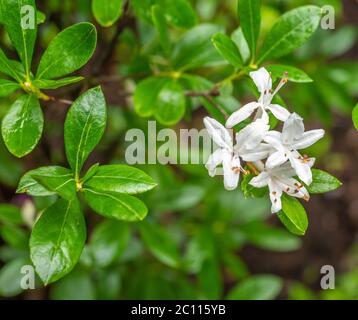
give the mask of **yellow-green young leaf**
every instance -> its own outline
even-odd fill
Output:
[[[311,184],[307,187],[309,193],[316,194],[329,192],[335,190],[341,186],[342,184],[338,179],[326,172],[318,169],[312,169],[312,176],[313,180]]]
[[[35,224],[30,239],[30,249],[31,259],[39,276],[46,285],[58,280],[70,272],[77,263],[80,257],[86,238],[86,228],[84,218],[77,199],[70,201],[60,199],[43,212]]]
[[[180,258],[179,251],[171,236],[162,228],[160,226],[153,223],[141,222],[139,226],[140,235],[149,251],[159,260],[163,263],[171,267],[178,267],[180,263]]]
[[[84,187],[88,187],[96,189],[102,191],[107,191],[131,194],[143,193],[152,189],[157,185],[152,178],[142,171],[136,168],[130,166],[124,165],[106,165],[97,167],[95,173],[88,181],[84,183]]]
[[[306,83],[313,82],[313,80],[303,71],[297,68],[291,66],[283,65],[270,65],[272,66],[267,66],[266,68],[271,74],[274,79],[279,78],[286,78],[290,81],[300,83]]]
[[[14,224],[23,224],[23,220],[21,214],[21,212],[19,208],[13,205],[7,204],[1,204],[0,207],[0,222]]]
[[[254,57],[256,52],[256,48],[257,40],[259,36],[261,23],[261,0],[238,0],[238,12],[240,21],[240,25],[241,29],[249,47],[252,57]]]
[[[155,5],[151,7],[152,13],[152,18],[154,25],[156,28],[158,35],[159,41],[165,53],[169,53],[171,47],[169,35],[167,22],[164,15],[162,8],[158,5]]]
[[[356,129],[358,130],[358,103],[353,110],[352,115],[353,122]]]
[[[32,151],[37,144],[41,136],[43,128],[43,114],[37,97],[33,95],[21,95],[14,103],[2,121],[2,134],[5,144],[10,152],[17,157],[23,157]]]
[[[281,16],[280,18],[269,32],[261,48],[257,64],[261,64],[265,60],[281,57],[291,52],[302,45],[315,31],[319,25],[321,17],[321,8],[310,5],[297,8],[290,11]]]
[[[196,23],[197,19],[194,11],[189,1],[187,0],[178,0],[174,1],[170,0],[156,0],[157,5],[160,7],[169,23],[180,28],[188,28],[193,27]]]
[[[11,41],[16,49],[23,64],[28,78],[30,78],[31,64],[37,33],[37,13],[35,0],[0,0],[0,6],[2,21],[10,37]]]
[[[20,85],[12,81],[3,79],[0,79],[0,97],[4,97],[7,96],[17,90],[20,89]]]
[[[119,18],[121,16],[122,10],[123,0],[105,0],[107,1],[99,0],[92,0],[92,11],[94,15],[94,16],[99,24],[104,27],[109,27],[115,23]]]
[[[101,191],[88,188],[83,188],[82,190],[85,199],[88,205],[96,212],[106,217],[118,220],[129,221],[138,221],[142,220],[146,217],[148,210],[144,203],[135,197],[125,194],[106,191]]]
[[[129,238],[129,227],[127,223],[123,222],[110,220],[106,220],[97,226],[93,232],[90,243],[89,247],[94,258],[96,265],[102,267],[106,267],[113,263],[117,259],[118,259],[125,249]]]
[[[227,298],[231,300],[271,300],[277,297],[282,289],[283,283],[279,277],[271,275],[255,275],[241,282],[235,287],[230,291]]]
[[[106,126],[106,105],[104,96],[100,87],[96,87],[87,91],[78,98],[73,104],[67,114],[64,130],[64,135],[66,154],[69,163],[74,172],[76,177],[78,177],[82,167],[87,158],[96,146],[102,137]]]
[[[237,68],[240,68],[242,65],[242,59],[239,51],[235,43],[226,35],[221,33],[216,33],[212,38],[212,42],[215,47],[221,56],[225,59],[232,65]]]
[[[53,80],[39,79],[35,79],[33,82],[34,86],[40,89],[56,89],[60,87],[76,83],[84,79],[83,77],[78,76],[74,76],[72,77],[68,77],[61,79]]]
[[[308,227],[308,221],[306,212],[304,208],[298,200],[285,194],[284,193],[281,199],[282,201],[282,211],[278,212],[278,216],[281,221],[291,233],[302,236],[304,235]]]
[[[67,28],[55,36],[41,58],[37,72],[36,79],[51,79],[65,75],[77,70],[87,63],[91,57],[96,47],[97,35],[95,26],[89,23],[79,23]]]
[[[0,49],[0,72],[7,75],[20,82],[24,80],[24,75],[19,74],[19,70],[18,63],[22,66],[19,62],[8,59],[4,52],[3,52],[1,48]]]
[[[58,194],[58,195],[67,200],[73,200],[76,196],[76,186],[75,182],[74,175],[71,170],[66,168],[57,166],[52,166],[54,167],[49,167],[47,171],[43,172],[40,174],[32,174],[31,177],[46,189]]]

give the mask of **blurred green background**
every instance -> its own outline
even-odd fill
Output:
[[[334,6],[336,22],[334,31],[319,29],[305,45],[290,55],[280,59],[280,63],[295,66],[303,70],[313,79],[313,83],[290,83],[281,91],[281,96],[287,105],[304,117],[308,128],[324,127],[327,132],[325,138],[310,150],[310,155],[317,157],[317,166],[335,174],[345,184],[339,190],[322,196],[314,196],[305,206],[309,215],[310,226],[306,235],[300,238],[290,234],[283,228],[276,216],[270,214],[270,205],[267,199],[246,199],[239,190],[229,192],[224,190],[220,177],[210,178],[203,165],[141,165],[160,185],[143,197],[150,210],[148,217],[143,223],[133,224],[103,220],[88,210],[86,214],[89,239],[78,266],[65,278],[47,288],[38,285],[38,289],[22,292],[19,279],[21,266],[28,263],[28,238],[35,215],[53,202],[53,198],[33,198],[15,195],[18,180],[25,171],[49,164],[65,164],[63,144],[63,121],[68,107],[49,101],[44,109],[46,121],[45,132],[39,146],[28,156],[20,160],[11,157],[1,141],[0,146],[0,279],[0,297],[28,299],[313,299],[358,299],[358,248],[355,244],[358,230],[358,135],[351,123],[351,112],[358,95],[358,5],[357,1],[321,0],[264,0],[262,7],[262,39],[282,13],[304,4],[329,5]],[[159,45],[157,34],[146,9],[152,0],[131,0],[120,22],[109,28],[103,28],[96,23],[99,34],[97,52],[88,65],[78,73],[86,77],[85,82],[58,90],[55,95],[74,100],[81,91],[101,83],[109,106],[108,128],[104,139],[88,163],[88,167],[95,162],[120,163],[124,161],[126,131],[131,128],[141,128],[146,131],[147,121],[134,113],[132,95],[136,82],[152,74],[156,67],[167,63]],[[58,31],[78,21],[94,21],[89,0],[47,0],[37,2],[38,7],[46,16],[46,21],[40,27],[35,60]],[[191,0],[197,23],[216,23],[230,34],[239,27],[236,0]],[[251,80],[245,79],[224,86],[221,103],[229,110],[234,110],[253,96]],[[203,128],[202,119],[207,113],[197,100],[191,98],[185,118],[175,128]],[[322,265],[333,265],[336,272],[336,288],[332,290],[320,290],[321,269]],[[211,68],[199,68],[195,73],[215,82],[228,76],[228,66],[219,65]],[[169,29],[173,43],[187,31],[174,25]],[[16,97],[0,99],[0,115],[4,114]],[[11,58],[10,41],[1,28],[1,45]]]

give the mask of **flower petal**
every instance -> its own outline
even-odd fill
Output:
[[[253,149],[258,146],[266,135],[269,129],[269,125],[259,119],[243,128],[239,133],[236,134],[236,145],[240,155],[240,150],[249,150]]]
[[[228,130],[220,123],[216,120],[212,118],[208,117],[204,117],[204,124],[209,134],[213,140],[219,147],[229,149],[227,150],[232,150],[233,148],[233,142],[230,134]]]
[[[235,112],[228,118],[226,122],[226,126],[227,128],[231,128],[249,117],[259,105],[257,102],[252,102],[243,106]]]
[[[267,158],[270,152],[272,152],[272,148],[270,145],[266,144],[261,144],[255,148],[251,150],[240,149],[240,157],[245,161],[256,162],[254,161],[262,160]]]
[[[284,123],[282,133],[282,139],[283,143],[287,145],[291,145],[294,141],[295,140],[300,140],[304,132],[304,127],[303,120],[300,116],[295,113],[292,113]]]
[[[281,201],[282,191],[282,190],[279,185],[277,185],[274,181],[270,179],[268,184],[270,192],[269,194],[272,205],[271,207],[271,211],[272,213],[276,213],[280,211],[282,207]]]
[[[272,130],[273,131],[269,131],[265,136],[263,140],[271,146],[277,150],[279,150],[283,151],[284,149],[284,147],[281,139],[282,135],[280,132]]]
[[[306,148],[312,145],[323,137],[325,132],[323,129],[319,129],[315,130],[311,130],[303,133],[303,134],[300,140],[295,141],[292,145],[292,148],[297,150]]]
[[[222,163],[223,159],[223,150],[221,149],[217,149],[210,155],[205,165],[211,177],[215,176],[216,172],[216,167]]]
[[[293,178],[284,178],[284,177],[280,179],[275,179],[275,181],[283,190],[285,192],[289,195],[295,197],[299,198],[303,198],[305,201],[309,200],[309,194],[307,190],[300,182]]]
[[[277,104],[272,104],[267,107],[277,119],[282,121],[286,121],[290,115],[290,112],[285,108]]]
[[[270,169],[271,174],[279,178],[283,178],[291,177],[296,175],[295,171],[292,166],[290,162],[287,162],[283,164],[274,168]]]
[[[256,71],[250,72],[250,76],[254,82],[258,89],[260,93],[264,93],[266,91],[270,91],[272,88],[272,81],[269,72],[263,67]]]
[[[275,152],[269,156],[266,162],[266,167],[269,168],[273,168],[277,166],[279,166],[284,163],[288,160],[288,155],[285,153],[281,151],[277,151]]]
[[[267,186],[270,178],[269,174],[266,172],[261,172],[259,175],[251,179],[252,180],[248,183],[251,185],[255,187],[256,188],[261,188]]]
[[[226,153],[223,158],[223,167],[224,181],[224,185],[225,189],[229,190],[233,190],[237,188],[239,180],[240,174],[240,170],[241,166],[239,157]]]
[[[290,161],[297,175],[306,185],[310,185],[312,182],[312,174],[310,166],[302,160],[298,159],[294,157],[290,157]]]

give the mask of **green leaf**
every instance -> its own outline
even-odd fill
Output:
[[[267,66],[266,68],[271,74],[274,79],[278,78],[282,78],[284,77],[288,79],[290,81],[300,83],[306,83],[313,82],[313,80],[303,71],[297,68],[291,66],[283,65],[270,65],[272,66]]]
[[[81,81],[85,78],[81,77],[75,76],[73,77],[69,77],[61,79],[54,80],[36,79],[33,81],[33,85],[37,88],[42,89],[55,89]]]
[[[261,0],[238,0],[238,11],[240,22],[240,26],[244,35],[250,50],[252,57],[255,57],[257,40],[259,36],[260,32],[261,20]]]
[[[67,114],[64,130],[64,135],[66,154],[69,163],[75,174],[76,179],[78,177],[82,167],[87,158],[99,142],[103,135],[106,124],[106,104],[104,96],[100,87],[96,87],[87,91],[78,98],[73,104]]]
[[[5,97],[17,90],[20,89],[20,85],[12,81],[7,80],[3,79],[0,79],[0,97]]]
[[[123,193],[132,194],[142,193],[148,191],[152,189],[157,185],[152,178],[142,171],[136,168],[130,166],[124,165],[107,165],[103,166],[99,166],[96,171],[92,178],[89,179],[84,185],[84,187],[88,187],[96,189],[102,191],[106,191]]]
[[[283,285],[282,281],[279,277],[271,275],[255,275],[241,282],[235,287],[229,293],[227,298],[231,300],[269,300],[273,299],[277,297],[281,290]]]
[[[278,58],[291,52],[302,45],[315,31],[319,25],[321,17],[321,8],[309,5],[297,8],[290,11],[281,16],[281,17],[273,27],[266,38],[260,50],[260,54],[257,63],[259,65],[264,61],[269,59]]]
[[[96,20],[101,26],[105,27],[109,27],[113,25],[120,17],[122,13],[122,8],[123,0],[105,0],[107,1],[99,0],[92,0],[92,10],[94,17],[95,15]]]
[[[354,108],[352,112],[352,117],[353,123],[356,129],[358,130],[358,103]]]
[[[189,30],[176,44],[173,50],[172,57],[172,61],[174,68],[184,71],[201,67],[222,64],[223,60],[222,59],[210,42],[211,37],[216,33],[223,31],[222,27],[211,24],[202,24]]]
[[[342,184],[338,179],[326,172],[318,169],[312,169],[312,175],[313,179],[312,183],[308,186],[307,187],[309,193],[316,194],[329,192],[335,190],[341,186]]]
[[[43,24],[46,20],[46,16],[45,13],[41,12],[43,11],[37,10],[37,25]]]
[[[35,224],[30,239],[30,248],[31,258],[35,266],[36,271],[42,280],[46,285],[58,280],[70,272],[77,263],[80,257],[86,238],[86,228],[84,219],[77,200],[69,201],[59,199],[56,203],[44,211]]]
[[[11,261],[2,267],[0,271],[0,296],[5,297],[12,297],[16,296],[24,290],[21,288],[21,281],[24,276],[21,272],[21,268],[29,263],[28,259],[22,257]]]
[[[11,77],[19,82],[20,82],[25,79],[23,75],[19,75],[17,62],[14,61],[7,58],[5,54],[0,47],[0,72],[1,72]]]
[[[244,63],[246,63],[249,61],[250,55],[250,49],[244,36],[242,31],[241,27],[237,29],[231,34],[231,38],[236,45],[239,50],[241,56]]]
[[[237,278],[239,279],[247,277],[249,275],[249,271],[245,263],[236,253],[232,254],[227,252],[224,256],[224,264],[228,271]]]
[[[107,220],[98,225],[93,232],[92,237],[90,243],[90,249],[94,258],[96,265],[100,267],[107,267],[120,257],[126,248],[129,237],[129,229],[128,224],[119,221]]]
[[[23,224],[23,220],[21,214],[21,212],[19,208],[13,205],[7,204],[1,204],[0,207],[0,221],[4,223],[19,224]]]
[[[94,176],[98,170],[99,166],[99,163],[95,163],[97,164],[92,165],[88,170],[85,175],[81,180],[81,183],[84,184]]]
[[[37,144],[41,136],[43,128],[43,114],[38,99],[33,95],[21,95],[14,103],[2,121],[2,135],[5,143],[9,151],[14,155],[18,157],[23,157],[32,151]]]
[[[282,201],[282,210],[277,214],[281,221],[291,233],[301,236],[304,235],[308,227],[308,221],[306,212],[304,208],[299,201],[295,198],[288,196],[284,194],[281,199]]]
[[[19,249],[26,249],[28,245],[28,233],[24,230],[19,227],[20,226],[8,225],[0,225],[0,234],[4,241],[12,247]]]
[[[226,35],[221,33],[216,33],[212,38],[212,40],[213,44],[221,56],[225,59],[232,65],[237,68],[240,68],[242,65],[242,59],[239,51],[235,43]]]
[[[171,236],[163,229],[157,225],[152,223],[143,222],[139,224],[139,228],[140,234],[146,246],[155,257],[163,263],[171,267],[178,267],[180,262],[180,257],[178,249],[176,245],[173,241]]]
[[[162,47],[165,53],[169,52],[171,47],[168,29],[167,22],[164,15],[162,8],[158,5],[154,5],[151,9],[152,13],[152,19],[157,31],[160,44]]]
[[[178,0],[174,1],[170,0],[157,0],[156,2],[158,7],[161,8],[162,11],[169,23],[180,28],[189,28],[193,27],[196,23],[197,18],[195,12],[192,7],[188,0]]]
[[[246,174],[245,176],[244,174],[241,183],[241,187],[245,198],[253,197],[251,198],[261,198],[267,194],[267,188],[256,188],[254,187],[249,183],[251,180],[255,175],[253,174]]]
[[[20,180],[16,193],[26,193],[33,196],[46,196],[55,195],[56,193],[46,188],[33,178],[33,176],[39,176],[52,174],[56,174],[58,167],[54,166],[47,166],[45,167],[41,167],[30,171],[25,174]]]
[[[210,257],[204,261],[201,271],[198,276],[199,285],[201,290],[200,298],[205,299],[218,300],[222,296],[223,286],[223,281],[221,272],[219,262],[215,257]]]
[[[31,64],[37,33],[37,24],[36,17],[37,13],[35,0],[0,0],[0,9],[2,12],[2,22],[5,26],[5,28],[9,35],[12,42],[18,53],[26,72],[27,79],[30,79]]]
[[[65,75],[77,70],[87,63],[95,50],[97,38],[96,29],[92,24],[83,22],[76,24],[67,28],[55,36],[44,53],[40,61],[36,78],[39,79],[51,79]]]
[[[55,166],[51,166],[53,167],[49,167],[47,171],[40,174],[32,173],[31,177],[42,185],[46,189],[56,193],[66,200],[73,200],[76,196],[76,186],[74,176],[71,170],[63,167]]]
[[[89,206],[96,212],[106,217],[118,220],[129,221],[139,221],[144,219],[147,214],[148,210],[144,203],[135,197],[125,194],[118,193],[105,191],[100,191],[88,188],[83,188],[82,191],[85,199]]]

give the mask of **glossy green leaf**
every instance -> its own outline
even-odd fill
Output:
[[[36,79],[33,81],[33,85],[38,88],[41,89],[55,89],[78,82],[84,79],[83,77],[73,76],[75,77],[69,77],[61,79],[53,80],[40,79]]]
[[[31,258],[35,266],[36,271],[42,280],[46,285],[58,280],[70,272],[77,263],[80,257],[86,238],[86,228],[84,219],[77,200],[69,201],[59,199],[56,203],[44,211],[34,226],[30,240],[30,248]]]
[[[142,220],[146,217],[148,210],[144,203],[135,197],[125,194],[105,191],[101,191],[88,188],[83,188],[82,191],[85,199],[89,206],[96,212],[106,217],[118,220],[129,221],[138,221]]]
[[[241,27],[237,29],[231,34],[231,38],[238,48],[241,56],[244,63],[246,63],[249,61],[250,55],[250,49],[244,36],[242,31]]]
[[[22,215],[21,217],[21,212],[19,208],[13,205],[7,204],[1,204],[0,207],[0,222],[6,223],[17,224],[22,224],[23,222]]]
[[[37,33],[37,24],[36,17],[37,13],[35,0],[0,0],[0,9],[2,12],[2,23],[4,24],[12,42],[18,53],[25,69],[28,78],[30,78],[31,64]]]
[[[155,5],[151,7],[152,13],[152,19],[157,31],[160,44],[165,52],[167,53],[170,51],[171,45],[169,35],[167,22],[164,15],[162,8],[158,5]]]
[[[3,97],[7,96],[17,90],[20,89],[20,85],[12,81],[7,80],[3,79],[0,79],[0,97]]]
[[[97,190],[123,193],[132,194],[142,193],[153,189],[156,185],[152,178],[142,171],[136,168],[130,166],[124,165],[106,165],[98,167],[95,174],[84,185],[84,187],[89,187]]]
[[[123,0],[105,0],[107,1],[99,0],[92,0],[92,11],[97,21],[101,26],[105,27],[109,27],[115,23],[118,20],[122,13],[122,10]]]
[[[97,164],[92,165],[88,170],[85,175],[81,180],[81,183],[84,184],[89,180],[96,174],[98,170],[100,165],[98,164],[100,163],[95,163]]]
[[[352,117],[353,123],[356,129],[358,130],[358,103],[354,108],[352,112]]]
[[[308,40],[315,31],[319,25],[321,17],[321,8],[309,5],[297,8],[290,11],[281,16],[280,18],[268,34],[260,50],[260,54],[257,63],[260,64],[264,61],[269,59],[278,58],[287,54],[299,47]]]
[[[312,176],[313,180],[311,184],[307,187],[309,193],[316,194],[329,192],[335,190],[341,186],[342,184],[338,179],[326,172],[318,169],[312,169]]]
[[[32,173],[31,176],[34,180],[38,182],[46,189],[56,193],[66,200],[73,200],[76,196],[76,186],[74,176],[71,170],[63,167],[56,166],[48,167],[48,170],[40,174]]]
[[[180,257],[178,249],[176,245],[173,241],[171,236],[161,227],[153,223],[142,222],[139,225],[140,234],[146,246],[155,257],[163,263],[171,267],[178,267],[180,262]]]
[[[19,72],[18,67],[18,63],[15,61],[8,59],[4,52],[3,52],[1,48],[0,49],[0,72],[5,74],[20,82],[24,79],[24,75],[20,75]]]
[[[129,237],[129,228],[128,224],[120,221],[107,220],[98,225],[93,232],[92,237],[90,243],[90,249],[95,262],[97,266],[103,267],[107,267],[120,257],[126,247]]]
[[[306,83],[313,82],[313,80],[303,71],[297,68],[291,66],[283,65],[270,65],[272,66],[267,66],[266,68],[271,74],[274,79],[279,78],[286,78],[290,81],[300,83]]]
[[[87,91],[78,98],[73,104],[67,114],[64,131],[66,154],[69,163],[74,172],[76,177],[78,177],[82,167],[87,158],[96,146],[102,137],[106,126],[106,104],[104,96],[100,87],[96,87]]]
[[[221,56],[225,59],[232,65],[237,68],[240,68],[242,65],[242,59],[239,50],[234,42],[227,35],[220,33],[216,33],[212,38],[212,40],[213,44]]]
[[[95,27],[89,23],[79,23],[65,29],[55,36],[41,58],[37,72],[36,79],[51,79],[65,75],[77,70],[87,63],[87,62],[92,56],[96,46],[97,36]]]
[[[37,25],[43,24],[46,20],[46,16],[45,13],[41,12],[43,11],[37,10]]]
[[[250,49],[251,55],[253,57],[255,57],[257,40],[259,36],[261,23],[261,0],[238,0],[238,11],[240,22],[240,26]]]
[[[9,151],[14,155],[18,157],[22,157],[28,154],[35,148],[41,136],[43,128],[43,115],[38,98],[33,95],[21,95],[14,103],[2,121],[2,135],[5,143]]]
[[[281,199],[282,201],[282,210],[277,214],[281,221],[291,233],[302,236],[304,235],[308,227],[308,220],[306,212],[304,208],[299,201],[295,198],[288,196],[284,194]]]
[[[178,0],[174,1],[170,0],[156,0],[156,3],[162,11],[169,23],[175,26],[182,28],[188,28],[193,27],[196,23],[196,14],[188,0]]]
[[[241,282],[235,287],[230,291],[227,298],[231,300],[271,300],[277,297],[281,290],[283,286],[282,280],[278,277],[271,275],[255,275]]]
[[[211,37],[216,33],[223,31],[222,27],[211,24],[201,24],[191,29],[178,41],[173,49],[172,60],[174,68],[184,70],[194,69],[200,67],[222,64],[223,61],[221,57],[210,42]]]
[[[5,297],[13,297],[21,293],[23,290],[21,287],[21,279],[25,276],[21,272],[22,267],[29,264],[28,259],[20,257],[8,263],[1,268],[0,273],[0,296]]]

